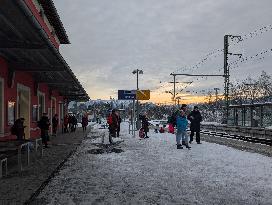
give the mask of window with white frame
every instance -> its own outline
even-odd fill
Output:
[[[40,92],[38,92],[38,120],[40,119],[45,111],[45,94]]]

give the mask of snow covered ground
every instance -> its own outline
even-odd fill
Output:
[[[36,199],[43,204],[164,204],[272,204],[272,159],[261,155],[237,150],[229,147],[204,142],[200,146],[193,142],[191,150],[177,150],[175,143],[175,136],[171,134],[150,133],[150,138],[141,140],[138,138],[132,138],[128,133],[128,125],[123,123],[121,136],[125,141],[118,146],[125,151],[121,153],[112,153],[97,155],[89,154],[88,150],[98,148],[91,144],[94,140],[90,138],[86,139],[75,154],[71,157],[60,172],[49,184]],[[108,130],[98,129],[99,135],[103,135]],[[101,142],[97,138],[95,142]],[[97,135],[92,132],[91,135]]]

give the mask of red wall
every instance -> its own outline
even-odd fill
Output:
[[[55,47],[59,49],[59,45],[60,46],[58,42],[56,41],[54,37],[51,33],[48,27],[45,23],[43,19],[40,15],[38,11],[32,1],[33,0],[24,0],[26,4],[32,12],[35,17],[38,21],[44,30],[47,34],[50,40],[53,44]]]
[[[7,64],[5,60],[5,59],[0,56],[0,77],[4,78],[4,128],[5,136],[0,138],[0,140],[8,138],[8,139],[12,138],[16,138],[10,134],[10,126],[8,126],[7,117],[7,105],[8,101],[11,101],[16,102],[17,98],[17,83],[19,83],[30,88],[31,96],[30,115],[30,137],[32,138],[36,138],[40,136],[40,130],[37,128],[37,124],[32,122],[32,106],[38,104],[38,96],[34,96],[34,80],[29,72],[15,72],[14,84],[13,84],[12,88],[9,88],[7,84],[8,68]],[[63,96],[59,96],[59,94],[57,91],[53,91],[51,96],[49,98],[49,90],[47,85],[45,84],[39,84],[39,91],[44,93],[45,95],[45,106],[46,112],[50,106],[51,108],[51,97],[55,97],[56,99],[56,113],[58,114],[59,112],[59,108],[58,103],[63,100]],[[16,105],[15,108],[16,110]]]

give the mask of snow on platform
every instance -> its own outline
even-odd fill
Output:
[[[75,155],[71,157],[60,172],[49,184],[38,197],[38,200],[46,201],[49,204],[233,204],[272,204],[272,185],[271,181],[272,177],[272,159],[268,157],[258,154],[240,151],[229,147],[204,142],[200,145],[193,143],[191,150],[177,150],[175,143],[175,135],[169,134],[151,133],[150,138],[141,140],[137,137],[133,138],[128,133],[123,122],[123,129],[121,132],[121,136],[125,141],[118,146],[124,150],[121,154],[113,153],[97,155],[88,154],[88,150],[95,148],[92,144],[92,140],[88,138],[83,143]]]

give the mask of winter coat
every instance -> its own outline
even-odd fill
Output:
[[[202,121],[202,117],[199,111],[197,111],[194,110],[188,115],[187,119],[188,117],[188,121],[189,119],[191,123],[190,128],[190,130],[194,132],[199,132],[200,130],[200,122]]]
[[[70,117],[66,116],[64,118],[64,124],[66,127],[69,123],[69,118]]]
[[[54,116],[52,120],[53,127],[57,127],[58,126],[58,122],[59,122],[58,118]]]
[[[143,128],[145,132],[149,132],[149,125],[148,118],[144,116],[143,118],[142,116],[142,128]]]
[[[50,122],[48,117],[46,116],[42,116],[42,117],[38,123],[38,127],[42,130],[49,130]]]
[[[72,118],[71,122],[73,125],[77,125],[77,118],[74,116],[72,116]]]
[[[169,128],[168,126],[169,133],[174,133],[174,128],[172,123],[169,123]]]
[[[188,120],[185,118],[187,117],[177,116],[176,121],[177,129],[178,133],[180,131],[186,131],[188,124]]]
[[[86,127],[88,124],[88,118],[84,116],[82,118],[82,127]]]
[[[14,133],[17,137],[18,141],[19,140],[23,139],[24,135],[24,130],[25,126],[23,125],[23,121],[21,119],[17,119],[14,124]]]
[[[109,124],[109,128],[112,130],[116,130],[115,131],[117,130],[119,125],[117,124],[119,124],[118,121],[118,116],[114,113],[112,114],[111,115],[112,122]]]

